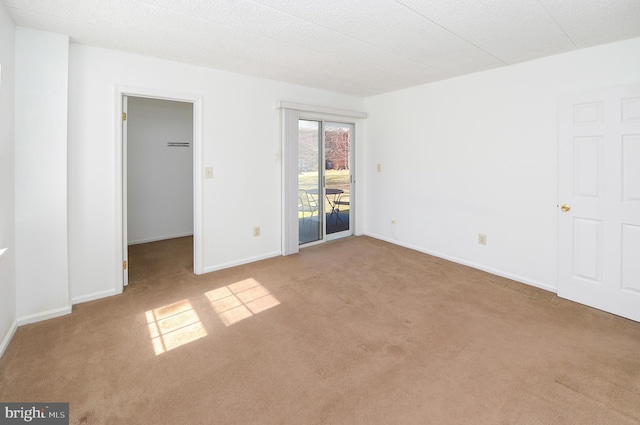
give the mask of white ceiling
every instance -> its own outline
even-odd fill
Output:
[[[70,35],[72,42],[126,51],[361,96],[372,95],[596,45],[640,36],[640,0],[193,0],[1,0],[17,25]]]

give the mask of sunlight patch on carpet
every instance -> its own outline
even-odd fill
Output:
[[[156,356],[201,338],[207,335],[207,333],[189,300],[188,299],[151,310],[145,312],[150,334]]]
[[[255,279],[249,278],[205,293],[216,313],[223,323],[228,326],[266,310],[281,304],[270,292]]]

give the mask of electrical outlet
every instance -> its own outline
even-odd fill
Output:
[[[478,234],[478,243],[482,245],[486,245],[487,243],[487,236],[484,234]]]
[[[382,164],[377,164],[376,168],[377,172],[381,172],[382,170]]]
[[[260,236],[260,228],[261,227],[258,226],[254,227],[253,233],[254,237],[256,237]]]

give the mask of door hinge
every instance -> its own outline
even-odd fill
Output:
[[[126,270],[127,268],[127,262],[125,259],[122,264],[123,268],[123,270]]]
[[[126,121],[127,117],[127,113],[125,112],[123,112],[122,115],[122,120],[125,121]]]

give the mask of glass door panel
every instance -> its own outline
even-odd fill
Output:
[[[351,234],[350,227],[350,213],[352,209],[351,198],[352,187],[351,168],[351,143],[354,131],[354,125],[345,123],[325,122],[325,187],[326,195],[324,200],[326,215],[326,235],[340,233],[340,236],[346,236]]]
[[[298,137],[298,205],[299,245],[324,240],[324,216],[325,207],[322,183],[323,179],[322,154],[322,121],[299,120]]]

